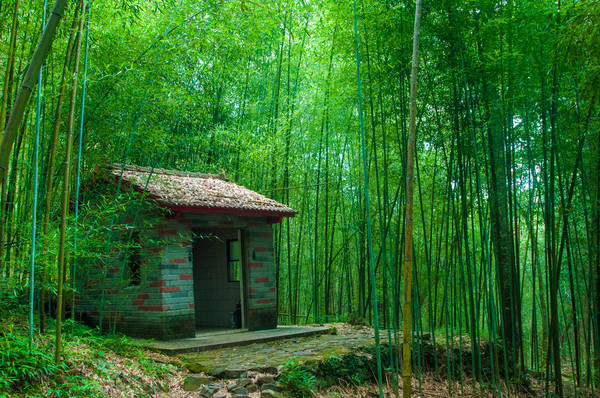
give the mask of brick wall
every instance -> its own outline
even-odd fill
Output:
[[[113,242],[109,260],[104,264],[88,265],[78,282],[80,294],[75,312],[83,314],[84,320],[94,325],[99,325],[100,310],[103,306],[103,327],[110,328],[116,323],[116,330],[132,336],[161,339],[193,337],[196,324],[198,315],[206,319],[206,325],[229,327],[229,313],[234,310],[240,296],[239,283],[222,282],[228,280],[225,248],[210,261],[222,261],[221,283],[217,285],[222,294],[220,300],[206,304],[206,308],[196,308],[205,299],[201,283],[196,279],[196,289],[201,298],[194,299],[194,268],[192,231],[199,228],[205,231],[226,231],[225,236],[237,236],[237,230],[244,230],[243,254],[246,268],[244,273],[247,301],[243,303],[246,311],[246,326],[251,330],[274,328],[277,320],[276,291],[273,251],[272,228],[265,217],[238,216],[196,213],[184,213],[177,218],[163,219],[151,229],[145,230],[140,227],[141,278],[139,286],[128,286],[124,279],[124,260],[119,245],[125,232],[124,228],[115,228],[112,238]],[[105,294],[102,300],[102,289]],[[212,294],[205,290],[206,295]]]
[[[249,329],[252,330],[275,328],[277,320],[276,287],[274,260],[272,225],[265,222],[254,221],[249,223],[246,233],[246,249],[248,276],[248,305]]]
[[[83,320],[93,325],[99,325],[101,311],[103,316],[103,329],[112,330],[114,325],[116,330],[131,336],[148,338],[169,339],[194,336],[194,323],[193,294],[191,251],[191,231],[188,225],[179,223],[175,220],[163,220],[151,230],[140,231],[141,276],[139,285],[130,286],[127,280],[127,268],[121,244],[126,229],[122,227],[115,228],[112,235],[111,253],[111,257],[104,266],[100,263],[87,270],[79,281],[79,306],[75,308],[77,313],[81,312]]]

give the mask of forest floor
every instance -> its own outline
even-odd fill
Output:
[[[211,350],[200,353],[169,356],[141,348],[122,336],[100,336],[94,331],[77,324],[67,325],[62,364],[53,366],[53,341],[51,333],[37,338],[37,351],[29,357],[25,346],[15,337],[19,331],[24,332],[26,328],[22,325],[10,327],[10,333],[4,332],[5,343],[9,343],[12,351],[8,354],[15,365],[30,362],[29,367],[37,370],[29,373],[0,366],[0,397],[66,396],[97,397],[152,397],[167,398],[210,397],[214,398],[247,397],[309,396],[309,389],[313,397],[378,397],[378,388],[375,382],[375,352],[373,348],[373,330],[367,327],[331,324],[331,334]],[[480,385],[465,377],[456,378],[450,383],[447,376],[434,376],[434,372],[424,372],[413,379],[413,397],[492,397],[507,394],[506,386]],[[530,378],[527,390],[511,388],[510,395],[514,397],[546,396],[545,384]],[[395,378],[388,373],[384,383],[384,396],[395,397]],[[576,392],[566,383],[567,396],[591,397],[598,396],[580,389]],[[382,334],[382,358],[389,359],[386,336]]]

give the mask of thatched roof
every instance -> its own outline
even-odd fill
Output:
[[[149,198],[175,211],[188,211],[233,214],[240,214],[274,216],[278,217],[287,216],[293,217],[298,211],[246,188],[228,181],[225,176],[141,167],[135,166],[115,164],[116,165],[101,167],[107,180],[118,181],[122,173],[122,186],[130,186],[137,191],[145,192]]]

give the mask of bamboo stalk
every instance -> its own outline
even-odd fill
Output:
[[[67,140],[65,152],[64,168],[63,189],[61,204],[61,213],[58,264],[58,279],[56,313],[56,335],[55,362],[59,363],[61,358],[63,303],[63,286],[66,273],[66,241],[67,219],[69,212],[70,182],[71,172],[71,157],[75,119],[75,109],[77,94],[79,63],[81,48],[81,39],[85,20],[83,12],[79,20],[78,30],[76,39],[75,62],[72,81],[72,86],[67,135]],[[80,9],[85,10],[87,0],[82,0]]]
[[[418,53],[420,33],[421,0],[416,0],[414,27],[410,95],[409,134],[406,163],[406,204],[405,213],[406,233],[404,251],[404,271],[403,318],[403,330],[402,334],[403,342],[402,350],[403,360],[403,398],[410,398],[412,390],[411,346],[412,334],[412,300],[413,256],[413,203],[414,181],[414,164],[416,133],[416,110],[418,59]]]

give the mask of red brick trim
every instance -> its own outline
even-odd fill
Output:
[[[138,310],[141,311],[165,311],[170,309],[170,306],[168,307],[156,305],[152,306],[148,306],[140,305],[142,306],[138,306]]]
[[[269,282],[269,278],[268,277],[265,277],[261,278],[255,278],[255,282],[258,283],[260,283]]]
[[[248,267],[251,268],[259,267],[263,267],[264,265],[263,263],[253,262],[252,263],[248,263]]]
[[[185,258],[172,258],[170,261],[170,263],[181,264],[187,263],[187,259]]]
[[[149,287],[157,287],[166,286],[166,281],[157,281],[155,282],[151,282],[149,283]]]
[[[257,304],[263,304],[268,303],[272,300],[268,299],[258,299],[257,302]]]
[[[193,279],[193,275],[191,274],[187,274],[183,275],[180,275],[179,278],[181,280],[191,280]]]
[[[170,286],[166,287],[161,287],[160,290],[161,292],[166,293],[175,292],[179,292],[180,290],[180,288],[176,286]]]

